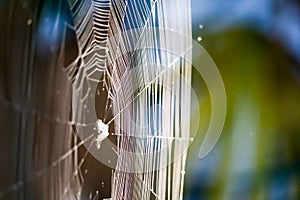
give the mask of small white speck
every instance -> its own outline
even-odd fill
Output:
[[[201,24],[199,24],[199,28],[202,29],[205,27]]]
[[[32,19],[28,19],[27,21],[27,25],[30,26],[32,23]]]
[[[198,42],[202,41],[202,37],[198,36],[197,39]]]

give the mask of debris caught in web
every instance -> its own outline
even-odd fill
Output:
[[[95,140],[97,149],[100,149],[102,141],[106,138],[107,138],[109,134],[108,129],[108,125],[102,122],[102,120],[98,119],[95,125],[95,128],[98,134],[96,139]]]

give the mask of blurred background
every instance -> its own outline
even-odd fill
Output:
[[[205,159],[199,159],[197,155],[203,138],[201,134],[207,127],[207,119],[210,115],[210,101],[205,84],[199,75],[193,73],[193,85],[199,95],[201,116],[199,132],[189,151],[186,173],[184,200],[221,199],[237,200],[250,199],[270,199],[275,200],[300,199],[300,42],[300,11],[299,1],[285,0],[192,0],[193,39],[198,41],[207,51],[215,62],[222,75],[227,95],[227,116],[224,129],[220,138],[212,152]]]

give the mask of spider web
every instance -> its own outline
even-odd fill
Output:
[[[53,186],[48,189],[49,196],[58,199],[77,199],[82,198],[82,188],[84,184],[84,174],[90,173],[82,168],[91,149],[95,148],[95,132],[80,136],[81,141],[74,130],[79,127],[93,127],[95,122],[85,123],[87,114],[93,111],[86,106],[89,98],[100,99],[106,103],[101,103],[103,111],[97,114],[105,124],[110,125],[110,134],[116,138],[117,149],[113,149],[113,153],[117,156],[116,166],[111,175],[111,199],[182,199],[185,162],[186,154],[172,164],[161,169],[157,169],[164,159],[170,162],[174,158],[173,154],[177,154],[185,148],[190,140],[189,135],[189,92],[179,84],[172,84],[180,78],[169,72],[162,76],[159,75],[165,72],[164,68],[153,69],[149,68],[138,72],[137,84],[142,86],[134,97],[129,93],[125,75],[135,66],[143,66],[150,63],[158,63],[163,66],[174,68],[177,73],[190,80],[190,69],[185,57],[191,56],[183,51],[183,56],[174,56],[161,52],[160,48],[171,49],[176,47],[169,32],[154,33],[145,36],[143,30],[150,27],[157,27],[172,30],[177,30],[186,36],[191,34],[189,1],[160,0],[150,1],[142,0],[136,1],[130,0],[126,1],[118,0],[110,1],[102,0],[68,1],[74,24],[65,26],[65,33],[74,30],[78,49],[76,58],[64,69],[73,88],[72,97],[72,119],[67,121],[68,117],[54,118],[56,123],[65,125],[68,130],[67,136],[58,147],[64,145],[66,151],[62,149],[56,151],[59,156],[52,160],[50,164],[36,172],[33,176],[20,181],[1,192],[6,193],[16,190],[31,181],[47,174],[55,180],[58,178],[57,184],[49,183]],[[149,152],[169,145],[172,144],[167,154],[161,154],[160,157],[138,158],[128,157],[124,150],[141,153]],[[136,124],[152,124],[144,134],[145,129],[128,126],[130,122],[124,115],[129,112]],[[167,85],[180,96],[181,107],[177,105],[176,100],[159,85]],[[111,36],[134,29],[132,37],[122,37],[118,39]],[[88,199],[97,199],[101,197],[99,190],[88,195]],[[148,171],[138,174],[126,172],[126,168]],[[138,49],[148,43],[157,47],[153,50]],[[153,108],[154,104],[159,104],[163,107],[168,107],[167,114],[163,114],[161,108]],[[187,41],[176,41],[186,49],[190,48]],[[60,62],[66,62],[63,50],[60,55]],[[53,120],[52,116],[43,116],[38,114],[39,118]],[[62,49],[66,49],[66,37],[62,42]],[[118,123],[121,127],[115,130],[114,123]],[[150,139],[145,140],[144,135],[152,135]],[[96,86],[96,94],[89,92]],[[78,152],[82,146],[86,146],[82,153]],[[162,134],[154,135],[158,129]],[[31,115],[37,115],[33,111]]]

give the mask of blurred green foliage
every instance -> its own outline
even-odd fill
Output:
[[[199,31],[194,34],[196,39],[198,34],[204,39],[201,43],[211,56],[217,65],[222,75],[226,90],[227,98],[227,116],[224,130],[214,150],[204,160],[198,160],[197,154],[204,135],[198,135],[191,147],[187,165],[187,172],[185,194],[185,199],[297,199],[300,195],[300,172],[300,80],[294,69],[298,67],[297,62],[278,41],[273,41],[252,29],[242,28],[235,28],[220,32],[204,34]],[[210,111],[209,95],[199,91],[198,96],[201,103],[200,113],[201,113],[200,129],[205,129],[208,122]],[[199,75],[193,75],[193,87],[200,91],[206,89]]]

